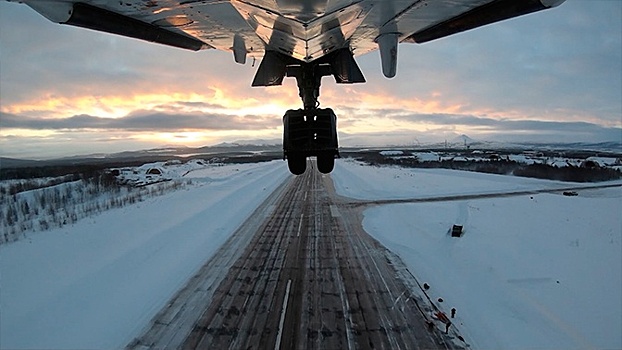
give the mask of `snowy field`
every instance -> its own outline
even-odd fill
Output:
[[[548,194],[477,200],[393,205],[373,207],[365,212],[364,227],[390,249],[399,254],[419,280],[431,284],[430,296],[443,299],[442,309],[458,309],[456,324],[473,348],[492,349],[555,348],[621,348],[622,240],[622,194],[620,188],[580,191],[577,197]],[[134,338],[167,301],[220,246],[268,195],[290,176],[285,161],[267,163],[217,166],[212,165],[187,173],[185,177],[192,178],[194,186],[82,220],[70,226],[30,235],[28,239],[0,247],[0,348],[76,349],[121,348]],[[374,168],[339,159],[332,175],[340,195],[363,199],[417,198],[451,195],[560,188],[574,185],[567,183],[439,169]],[[466,233],[460,238],[450,238],[447,233],[452,224],[464,224]]]
[[[192,177],[195,187],[153,198],[135,205],[108,211],[100,215],[84,219],[71,226],[30,235],[31,238],[0,247],[0,349],[121,349],[138,334],[168,300],[221,245],[269,194],[289,176],[285,161],[267,163],[220,166],[213,166],[191,172],[185,177]]]
[[[371,208],[365,212],[364,225],[366,230],[391,250],[399,255],[419,280],[430,285],[429,295],[435,300],[441,296],[444,302],[436,304],[448,313],[453,306],[457,311],[455,323],[474,349],[622,349],[622,189],[617,187],[612,189],[582,190],[577,197],[567,197],[560,194],[545,194],[463,201],[388,205]],[[370,168],[353,162],[338,162],[334,175],[338,192],[343,195],[363,199],[416,198],[441,195],[502,192],[506,191],[568,187],[569,183],[437,169]],[[449,231],[453,224],[464,225],[464,237],[450,238]]]

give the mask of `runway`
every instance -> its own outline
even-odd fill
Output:
[[[206,264],[154,319],[149,329],[127,346],[132,349],[167,348],[202,349],[210,348],[227,349],[440,349],[461,347],[451,331],[449,337],[437,326],[429,327],[427,323],[434,307],[425,297],[416,280],[397,258],[362,230],[361,208],[336,195],[330,177],[309,168],[306,173],[286,181],[236,232],[215,257]]]

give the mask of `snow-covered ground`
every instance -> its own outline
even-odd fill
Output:
[[[428,294],[435,300],[441,296],[444,302],[436,304],[448,313],[453,306],[457,311],[455,323],[474,349],[622,349],[622,216],[622,188],[616,187],[611,189],[583,190],[575,197],[567,197],[560,194],[543,194],[491,199],[378,206],[365,211],[364,226],[367,231],[400,257],[420,281],[429,283],[431,287]],[[437,169],[370,168],[354,162],[342,161],[337,163],[334,175],[338,192],[343,195],[363,199],[416,198],[440,195],[500,192],[527,189],[545,189],[562,187],[570,184],[551,181]],[[462,238],[450,238],[449,231],[453,224],[465,225]]]
[[[430,296],[446,300],[440,306],[446,310],[454,306],[458,310],[456,324],[473,348],[621,348],[622,306],[621,235],[622,192],[619,188],[582,191],[575,198],[550,194],[464,201],[406,204],[374,207],[365,212],[364,225],[368,231],[401,257],[419,279],[431,285]],[[141,331],[151,318],[274,189],[290,176],[284,161],[265,163],[221,166],[200,164],[183,177],[192,178],[192,186],[129,206],[108,211],[65,227],[31,235],[27,239],[0,247],[0,348],[121,348]],[[338,160],[333,174],[338,192],[345,196],[364,199],[412,198],[569,187],[568,183],[440,169],[377,168],[346,160]],[[447,237],[452,224],[464,224],[466,233],[460,238]]]
[[[27,240],[23,240],[0,247],[0,348],[5,349],[103,349],[123,348],[140,331],[168,300],[221,245],[267,196],[289,176],[285,161],[266,163],[207,167],[187,174],[197,186],[150,199],[134,205],[108,211],[100,215],[82,220],[73,225],[33,235]]]
[[[488,194],[537,189],[547,189],[566,188],[582,184],[557,181],[551,181],[529,178],[520,178],[512,176],[488,174],[448,169],[411,169],[405,168],[371,167],[362,163],[345,160],[336,162],[336,170],[332,174],[337,192],[346,197],[371,200],[384,199],[422,198],[441,196],[476,194]]]

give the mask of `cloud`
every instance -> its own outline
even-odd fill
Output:
[[[365,110],[365,116],[368,120],[375,117],[389,121],[393,121],[404,130],[409,124],[413,126],[410,132],[403,130],[394,130],[394,135],[402,133],[413,135],[420,135],[425,134],[428,139],[442,140],[449,133],[466,133],[470,135],[479,136],[488,140],[502,141],[507,140],[519,141],[558,142],[571,142],[610,141],[622,143],[622,127],[609,127],[587,122],[526,120],[503,119],[465,114],[435,113],[414,113],[408,110],[392,109],[376,109],[374,110]],[[345,117],[346,124],[366,121],[364,117],[360,118],[356,117],[352,121]],[[361,115],[354,109],[346,109],[348,115]],[[425,125],[425,130],[415,127],[418,125]],[[383,135],[382,131],[370,134]]]
[[[4,129],[56,130],[96,129],[103,130],[150,131],[167,132],[197,130],[251,130],[272,129],[280,126],[280,120],[264,116],[246,115],[241,116],[225,114],[196,113],[175,114],[146,111],[142,111],[120,118],[105,118],[87,115],[78,115],[67,118],[56,119],[27,117],[6,113],[0,113],[0,118]]]
[[[421,45],[399,45],[398,77],[387,82],[378,74],[379,60],[375,53],[360,58],[361,65],[369,81],[366,91],[375,96],[391,96],[394,101],[435,100],[442,106],[461,106],[460,112],[471,113],[494,111],[531,118],[588,120],[597,123],[621,126],[622,104],[622,62],[621,1],[568,1],[557,8],[480,28]]]
[[[548,137],[557,142],[592,141],[615,141],[622,142],[622,128],[608,127],[586,122],[562,121],[524,120],[503,119],[465,114],[437,113],[414,113],[408,110],[394,108],[384,109],[366,109],[362,111],[352,108],[339,109],[341,115],[339,122],[340,128],[346,130],[350,127],[362,124],[376,125],[389,124],[395,127],[374,132],[362,131],[367,135],[374,135],[376,144],[383,134],[387,140],[393,140],[398,135],[426,135],[426,139],[442,140],[447,134],[460,133],[483,137],[489,140],[501,141],[505,138],[524,141],[543,141]],[[262,130],[275,132],[281,129],[281,119],[271,115],[242,115],[194,112],[182,113],[174,113],[140,110],[121,118],[104,118],[87,115],[79,115],[68,118],[58,119],[34,118],[0,112],[0,118],[4,129],[54,130],[60,131],[71,130],[121,130],[127,132],[162,132],[201,131],[257,131]],[[164,109],[168,109],[165,105],[160,107]],[[204,106],[201,104],[191,106]]]

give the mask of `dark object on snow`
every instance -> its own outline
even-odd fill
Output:
[[[453,225],[451,233],[452,238],[453,237],[461,237],[461,236],[463,232],[463,226],[461,225]]]
[[[581,168],[590,169],[598,169],[600,168],[600,164],[598,162],[591,160],[586,160],[581,163]]]
[[[427,290],[431,287],[426,283],[425,282],[423,286],[424,290]]]
[[[456,310],[457,309],[453,308],[451,310],[451,318],[455,318]]]
[[[578,193],[574,191],[564,191],[563,194],[565,196],[578,196]]]
[[[445,324],[446,330],[445,329],[445,334],[448,334],[449,327],[451,326],[451,322],[443,312],[439,311],[438,310],[435,314],[436,318],[440,321]]]
[[[439,301],[437,302],[441,302],[445,301],[441,298],[436,299]]]

